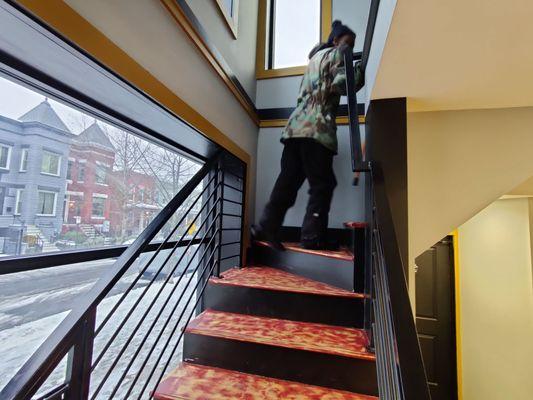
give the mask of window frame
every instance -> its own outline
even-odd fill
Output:
[[[276,69],[268,68],[267,62],[272,51],[273,40],[272,29],[272,11],[273,0],[259,0],[258,25],[256,63],[256,79],[266,79],[293,76],[303,75],[307,65],[289,67]],[[326,41],[329,35],[332,19],[332,0],[320,0],[321,4],[320,17],[320,35],[322,41]]]
[[[40,204],[39,197],[41,193],[53,194],[54,195],[53,208],[53,213],[51,214],[40,213],[40,212],[35,213],[36,216],[45,217],[55,217],[57,213],[57,204],[58,192],[47,190],[38,190],[38,203],[37,201],[38,208]],[[39,209],[37,210],[40,211]]]
[[[19,209],[19,202],[22,207],[22,203],[23,199],[21,199],[23,195],[24,191],[24,189],[22,188],[17,188],[16,191],[15,200],[14,215],[16,216],[20,216],[21,214],[21,206]]]
[[[75,166],[76,162],[75,158],[71,157],[70,156],[67,160],[67,164],[66,177],[67,183],[73,183],[73,173]]]
[[[108,186],[107,180],[108,176],[109,166],[105,164],[100,162],[96,162],[95,164],[94,173],[94,181],[96,185],[103,186]],[[103,177],[103,182],[99,182],[99,172],[103,172],[104,176]]]
[[[43,156],[41,160],[41,169],[40,173],[44,175],[58,177],[61,175],[61,171],[62,155],[48,150],[43,150]],[[57,173],[52,173],[44,171],[43,172],[43,168],[44,156],[48,154],[54,156],[58,158],[57,167]]]
[[[232,14],[230,15],[225,8],[223,0],[215,0],[216,5],[223,17],[234,39],[238,39],[238,29],[239,7],[239,0],[233,0],[233,5]]]
[[[5,167],[1,166],[0,165],[0,170],[4,171],[8,171],[10,170],[11,158],[12,154],[13,146],[4,143],[0,143],[0,148],[7,148],[8,152],[7,154],[6,165]]]
[[[91,203],[91,219],[100,220],[105,220],[105,214],[106,202],[108,198],[108,196],[104,194],[94,193],[93,192]],[[95,199],[102,200],[102,215],[95,215],[94,212],[94,203]]]
[[[87,172],[87,161],[83,159],[84,160],[78,160],[77,165],[78,163],[77,169],[76,183],[85,183],[86,176]]]
[[[29,152],[29,148],[25,147],[21,149],[21,155],[20,159],[19,172],[27,172],[28,168]],[[25,168],[23,168],[23,167],[25,163]]]

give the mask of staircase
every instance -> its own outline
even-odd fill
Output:
[[[27,225],[26,228],[26,232],[25,234],[29,236],[34,236],[38,238],[42,244],[42,252],[44,253],[61,251],[60,250],[55,244],[49,242],[46,238],[42,232],[40,228],[34,225]]]
[[[79,227],[82,232],[86,237],[90,239],[94,239],[97,235],[97,234],[96,230],[94,226],[89,224],[80,224]]]
[[[154,394],[154,399],[191,399],[371,399],[378,394],[375,354],[369,350],[370,340],[364,325],[364,305],[366,296],[353,290],[359,283],[354,269],[365,267],[355,261],[352,246],[338,251],[315,251],[303,250],[295,243],[285,243],[287,252],[275,252],[263,243],[257,241],[252,250],[251,264],[243,268],[232,268],[221,274],[220,278],[211,277],[206,290],[204,304],[205,310],[186,326],[184,339],[183,362],[161,382]]]

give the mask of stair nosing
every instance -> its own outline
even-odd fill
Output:
[[[242,283],[229,282],[225,282],[223,277],[221,278],[211,277],[209,282],[215,285],[221,285],[239,287],[248,288],[271,291],[276,292],[283,292],[299,294],[312,295],[330,297],[350,298],[357,299],[363,299],[369,297],[362,293],[353,292],[345,291],[348,293],[319,293],[310,291],[302,290],[298,290],[286,288],[282,288],[268,287],[259,285]],[[270,268],[278,270],[280,269],[268,266],[259,265],[255,265],[252,267],[265,268]],[[335,287],[336,289],[341,290],[346,290],[344,289]],[[315,281],[318,283],[322,283],[324,282]],[[301,277],[295,274],[291,274],[297,276]],[[287,272],[285,273],[289,274],[291,273]],[[246,268],[251,266],[247,266]]]
[[[173,371],[175,371],[180,368],[194,367],[206,370],[221,371],[219,372],[225,373],[249,376],[259,380],[282,384],[284,383],[295,384],[301,387],[315,387],[337,393],[343,393],[360,397],[363,399],[378,400],[378,398],[374,396],[338,389],[325,387],[291,380],[277,378],[245,372],[213,366],[193,363],[195,362],[181,361]],[[164,394],[158,394],[158,397],[162,400],[188,400],[188,398],[180,395],[168,396]]]
[[[290,251],[305,254],[328,258],[343,261],[355,261],[355,255],[346,249],[350,254],[349,256],[346,256],[318,253],[322,250],[313,250],[296,247],[293,246],[289,247],[285,246],[285,251]],[[262,241],[257,241],[257,239],[254,243],[259,246],[264,247],[270,247],[266,242]]]
[[[321,354],[327,354],[342,357],[376,362],[376,357],[374,354],[370,353],[354,352],[358,354],[344,354],[339,352],[307,348],[303,346],[292,346],[280,343],[267,343],[251,340],[233,335],[226,335],[194,328],[189,325],[185,328],[185,333],[200,335],[236,341],[246,343],[250,343],[273,347],[280,347],[288,349],[311,352]],[[219,311],[209,309],[204,311],[195,318],[195,320],[207,313],[212,312],[233,315],[243,315],[252,318],[287,322],[288,321],[278,318],[274,318],[236,313]],[[289,320],[291,323],[300,324],[317,325],[332,328],[340,328],[336,326],[319,323],[312,323],[299,321]],[[345,329],[351,329],[364,332],[364,329],[352,328],[342,328]],[[195,321],[193,320],[191,324]]]

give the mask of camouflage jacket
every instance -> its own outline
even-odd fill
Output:
[[[327,48],[317,52],[311,59],[301,82],[297,106],[290,116],[281,138],[282,142],[291,138],[313,138],[326,147],[336,153],[338,151],[336,117],[341,95],[346,95],[346,74],[344,65],[342,49],[338,48]],[[355,68],[356,76],[356,91],[364,85],[364,75],[358,63]]]

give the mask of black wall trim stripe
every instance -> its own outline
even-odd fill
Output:
[[[289,107],[287,108],[276,108],[260,109],[256,111],[258,111],[259,119],[263,121],[268,120],[288,119],[295,108],[293,107]],[[347,105],[341,105],[340,104],[337,117],[344,117],[348,116],[348,109]],[[358,113],[361,117],[365,115],[365,104],[358,104]]]

